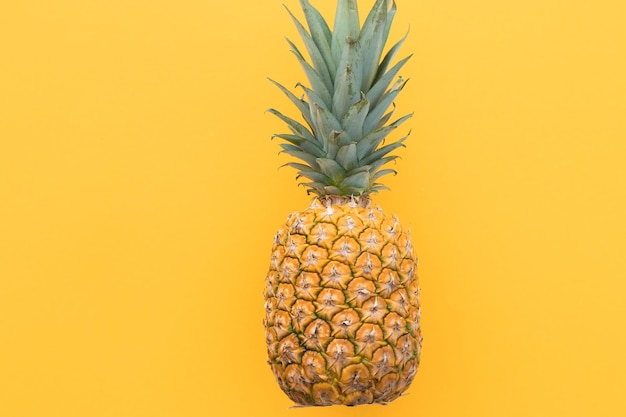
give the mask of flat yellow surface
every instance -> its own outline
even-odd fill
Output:
[[[411,79],[397,103],[399,114],[416,111],[403,130],[413,129],[396,169],[401,173],[387,181],[394,191],[381,193],[376,201],[411,227],[420,262],[424,341],[422,365],[409,394],[386,407],[287,410],[292,404],[279,390],[265,361],[262,291],[273,234],[289,213],[307,206],[309,199],[295,184],[293,170],[276,168],[287,161],[269,135],[286,129],[264,109],[273,106],[295,116],[286,98],[264,78],[269,75],[290,87],[304,79],[282,36],[298,37],[280,1],[138,0],[45,0],[39,1],[3,1],[0,7],[0,417],[384,416],[457,417],[626,416],[626,7],[624,1],[399,0],[394,40],[412,27],[403,52],[416,54],[401,74]],[[334,13],[334,0],[315,2],[328,16]],[[285,2],[300,17],[297,0]]]

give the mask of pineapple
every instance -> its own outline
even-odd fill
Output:
[[[266,315],[264,321],[270,367],[280,387],[292,401],[302,406],[351,405],[389,402],[399,397],[410,385],[418,368],[421,345],[420,312],[416,271],[417,263],[408,233],[395,217],[386,216],[371,196],[385,187],[378,179],[395,171],[384,166],[398,157],[389,153],[401,146],[407,137],[385,144],[386,137],[412,115],[407,115],[391,122],[393,101],[407,82],[396,75],[409,57],[391,65],[404,37],[382,55],[396,8],[386,0],[376,0],[361,28],[355,0],[338,0],[333,31],[308,0],[300,0],[309,30],[289,11],[308,52],[311,64],[293,43],[288,41],[311,86],[297,85],[305,92],[300,99],[279,83],[272,81],[298,108],[306,125],[273,109],[268,110],[286,123],[291,133],[273,135],[285,141],[281,145],[283,152],[300,161],[285,164],[296,169],[308,192],[316,196],[306,210],[291,214],[275,236],[264,295]]]

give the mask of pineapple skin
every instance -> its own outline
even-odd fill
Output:
[[[404,230],[396,217],[389,217],[367,197],[339,197],[333,196],[315,200],[306,210],[291,214],[275,236],[264,295],[266,315],[264,321],[269,365],[280,387],[292,401],[303,406],[354,405],[389,402],[397,398],[409,387],[418,369],[422,342],[416,256],[413,251],[408,230]]]

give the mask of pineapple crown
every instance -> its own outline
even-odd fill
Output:
[[[400,77],[393,83],[399,71],[411,56],[390,65],[407,36],[402,38],[382,56],[396,9],[395,1],[389,8],[389,0],[376,0],[361,28],[356,0],[338,0],[333,31],[318,11],[306,0],[300,0],[308,29],[287,9],[301,37],[310,58],[310,64],[294,43],[287,39],[292,51],[303,68],[310,85],[297,84],[305,93],[299,98],[279,83],[270,79],[299,109],[308,127],[274,109],[267,110],[286,123],[291,133],[272,135],[284,140],[281,151],[299,160],[284,164],[298,170],[298,177],[309,180],[300,184],[307,188],[307,192],[321,196],[334,195],[343,196],[366,195],[389,188],[378,182],[380,177],[397,172],[392,169],[383,169],[384,165],[399,157],[389,153],[401,146],[408,135],[391,143],[385,143],[385,138],[413,114],[408,114],[389,123],[395,111],[394,100],[407,81]]]

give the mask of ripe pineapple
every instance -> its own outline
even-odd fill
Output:
[[[412,115],[407,115],[389,123],[393,113],[389,108],[406,82],[401,78],[392,82],[409,57],[390,65],[404,39],[399,40],[383,57],[383,51],[396,8],[386,0],[377,0],[361,27],[355,0],[339,0],[332,32],[318,11],[306,0],[300,0],[309,31],[291,14],[310,56],[310,65],[294,44],[289,42],[309,81],[310,87],[298,84],[305,92],[301,99],[278,83],[274,82],[300,110],[307,126],[274,110],[269,110],[289,125],[290,133],[274,135],[286,141],[281,145],[284,152],[301,161],[285,164],[298,170],[298,176],[308,179],[303,185],[316,196],[311,206],[303,211],[291,214],[275,236],[270,267],[266,279],[265,300],[266,316],[264,321],[270,366],[282,390],[298,405],[316,405],[386,403],[397,398],[408,388],[417,371],[421,346],[420,313],[416,272],[417,263],[408,234],[395,217],[387,217],[370,196],[385,187],[378,178],[396,171],[382,168],[397,157],[389,153],[403,145],[404,138],[384,144],[385,137]]]

